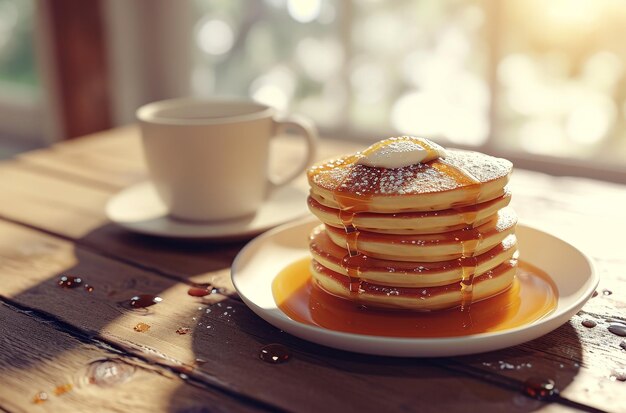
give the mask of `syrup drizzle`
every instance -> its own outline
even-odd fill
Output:
[[[474,228],[474,223],[477,216],[477,211],[469,211],[463,212],[463,216],[464,222],[469,226],[463,231],[467,233],[467,237],[455,239],[460,242],[462,247],[462,256],[458,259],[462,270],[462,278],[460,282],[461,290],[461,311],[468,311],[472,302],[474,278],[478,262],[475,255],[483,237],[481,232]],[[431,163],[432,167],[454,179],[458,183],[464,185],[474,203],[476,203],[480,195],[480,188],[481,182],[468,171],[452,164],[443,159],[439,159]]]
[[[367,259],[365,255],[359,252],[358,247],[358,239],[360,232],[353,224],[355,213],[348,210],[342,209],[339,215],[345,231],[346,237],[346,243],[347,253],[342,260],[342,264],[348,275],[349,281],[349,289],[351,294],[355,295],[359,294],[361,281],[360,279],[361,271],[360,273],[361,261]]]

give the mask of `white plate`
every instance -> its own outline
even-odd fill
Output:
[[[144,182],[125,189],[111,198],[107,204],[106,211],[107,217],[113,222],[130,231],[142,234],[174,238],[194,239],[241,238],[249,237],[284,223],[303,216],[308,212],[306,204],[307,192],[295,183],[276,189],[268,198],[255,214],[241,219],[211,222],[197,222],[174,219],[168,216],[165,205],[160,200],[151,182]]]
[[[273,298],[271,287],[275,275],[292,262],[308,255],[308,234],[319,222],[313,219],[307,219],[279,227],[252,240],[238,255],[232,267],[232,277],[235,287],[246,304],[258,315],[278,328],[309,341],[344,350],[376,355],[422,357],[453,356],[480,353],[504,348],[520,344],[542,336],[564,324],[577,312],[592,295],[599,281],[592,262],[585,254],[566,242],[552,235],[526,225],[518,224],[516,232],[522,259],[547,272],[552,278],[558,289],[559,295],[557,307],[549,316],[524,326],[503,331],[448,338],[397,338],[354,334],[335,331],[300,323],[289,318],[277,306]]]

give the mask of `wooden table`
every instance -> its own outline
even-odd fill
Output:
[[[518,169],[512,182],[514,205],[522,218],[581,246],[595,258],[602,277],[599,293],[567,324],[540,339],[509,349],[480,355],[442,359],[400,359],[365,356],[324,348],[295,338],[258,319],[234,294],[228,273],[231,262],[244,243],[190,243],[144,237],[128,233],[107,222],[103,212],[107,199],[124,187],[146,179],[137,130],[130,126],[30,153],[0,165],[0,371],[0,411],[107,411],[132,412],[155,411],[196,412],[264,411],[332,412],[337,411],[481,411],[588,410],[626,411],[626,383],[610,378],[613,369],[626,366],[626,351],[618,345],[625,339],[608,332],[606,318],[626,319],[626,187],[582,179],[557,178]],[[554,379],[562,397],[546,403],[522,395],[523,381],[534,376]],[[258,358],[260,348],[269,343],[281,343],[293,350],[292,360],[280,365],[267,364]],[[119,305],[136,294],[158,294],[164,300],[145,315]],[[94,290],[60,288],[57,283],[61,274],[80,275]],[[191,283],[212,283],[220,292],[201,299],[186,294]],[[324,141],[320,157],[354,149],[352,144]],[[277,163],[297,150],[297,141],[279,139],[276,143],[280,153]],[[584,318],[598,322],[594,329],[581,326]],[[135,331],[139,322],[151,326],[146,332]],[[177,328],[190,328],[188,334],[177,334]]]

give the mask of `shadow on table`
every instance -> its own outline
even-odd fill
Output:
[[[67,251],[67,246],[43,239],[39,236],[32,237],[21,229],[17,229],[13,238],[14,245],[6,246],[7,255],[2,258],[0,280],[4,277],[11,277],[10,287],[16,292],[21,284],[27,287],[14,294],[4,294],[1,300],[31,316],[46,320],[45,324],[75,337],[76,341],[64,340],[79,346],[104,332],[119,336],[120,323],[115,321],[138,311],[129,307],[129,298],[139,294],[160,295],[185,280],[184,273],[204,274],[227,269],[245,242],[235,241],[224,244],[201,242],[178,242],[130,234],[110,225],[106,225],[91,232],[77,242],[81,247]],[[15,347],[15,351],[0,353],[0,374],[8,370],[33,368],[43,360],[33,357],[34,351]],[[57,355],[73,352],[74,347],[54,346],[54,334],[47,340],[53,340],[40,357],[54,361]],[[62,288],[58,284],[62,276],[75,276],[82,279],[82,283],[75,288]],[[145,323],[158,324],[158,305],[145,310],[154,315],[145,318]],[[16,320],[1,320],[0,331],[6,330],[7,341],[10,336],[10,323]],[[148,276],[145,270],[173,274],[180,278]],[[51,269],[59,269],[37,284],[32,284],[33,277],[38,280]],[[71,381],[77,378],[73,377],[50,377],[55,382]],[[32,342],[33,350],[37,349],[42,339],[38,338]],[[133,328],[135,322],[129,321],[123,328]],[[203,256],[212,259],[196,260],[189,258]],[[94,288],[90,292],[84,288],[87,284]],[[43,334],[43,330],[32,334],[36,336]],[[194,315],[189,308],[189,319]],[[180,299],[190,299],[186,294]],[[155,263],[149,266],[141,262]],[[29,399],[34,395],[22,395]],[[175,327],[172,333],[176,338]],[[28,274],[39,274],[32,277]]]
[[[232,307],[228,316],[202,318],[203,325],[212,325],[211,334],[197,327],[193,342],[194,353],[203,358],[219,357],[220,361],[231,367],[226,372],[219,372],[221,378],[236,387],[246,388],[251,381],[260,398],[273,401],[275,405],[292,409],[296,406],[308,406],[302,410],[320,411],[324,408],[361,411],[432,410],[440,411],[447,407],[458,409],[460,405],[466,403],[476,409],[487,409],[491,411],[509,410],[519,412],[535,411],[545,404],[523,395],[524,381],[531,378],[553,379],[560,390],[565,389],[578,373],[582,359],[581,341],[575,329],[568,323],[549,335],[519,346],[499,351],[465,357],[429,359],[381,357],[356,354],[332,349],[301,340],[275,328],[259,318],[244,306],[231,300],[222,303],[218,311]],[[270,343],[280,343],[292,350],[292,358],[284,364],[274,365],[259,360],[259,349]],[[227,339],[228,346],[219,346],[219,353],[212,351],[216,340]],[[215,374],[214,367],[199,367]],[[233,337],[232,330],[234,326],[240,332]]]
[[[335,409],[373,411],[427,409],[435,405],[437,410],[461,403],[468,403],[477,408],[506,409],[523,412],[536,410],[542,403],[521,395],[521,383],[528,378],[537,376],[554,379],[560,389],[567,387],[574,379],[582,362],[581,342],[574,328],[568,324],[548,335],[527,344],[496,352],[457,358],[423,359],[379,357],[355,354],[315,345],[282,332],[257,317],[237,299],[225,297],[223,301],[212,303],[197,299],[198,303],[211,311],[202,311],[192,332],[192,349],[199,363],[190,374],[219,392],[236,399],[247,400],[250,405],[264,409],[285,408],[292,410],[312,410]],[[85,236],[80,242],[89,248],[75,249],[76,264],[59,272],[40,284],[8,299],[23,308],[39,308],[50,314],[62,315],[56,327],[71,330],[74,326],[97,335],[129,311],[120,304],[136,294],[161,294],[181,281],[166,277],[147,277],[141,267],[172,274],[203,274],[228,268],[243,242],[227,243],[178,242],[130,234],[107,224]],[[261,348],[270,343],[280,343],[292,350],[292,358],[284,364],[274,365],[261,361],[258,356]],[[64,290],[57,286],[59,277],[66,274],[80,275],[87,283],[94,282],[95,291]],[[23,359],[12,360],[12,365],[26,368],[34,362],[26,351]],[[134,263],[150,262],[139,267],[129,267],[106,258],[103,254]],[[188,391],[183,387],[169,399],[174,403]],[[154,312],[151,323],[158,324],[158,311]],[[210,259],[199,260],[191,258],[210,255]],[[204,409],[202,401],[197,401],[197,409]],[[71,352],[72,348],[61,348],[59,352]],[[173,404],[171,410],[180,411],[180,406]],[[219,406],[213,406],[209,411],[219,411]],[[89,247],[102,251],[94,254]],[[181,300],[195,299],[186,295]]]

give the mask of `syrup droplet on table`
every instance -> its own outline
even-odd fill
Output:
[[[141,294],[132,297],[129,302],[130,307],[135,308],[144,308],[160,303],[163,299],[158,296],[150,294]]]
[[[85,292],[86,290],[89,294],[90,293],[94,291],[94,287],[93,286],[89,284],[85,284],[84,286]]]
[[[264,361],[273,364],[278,364],[283,363],[287,361],[291,358],[291,354],[289,350],[286,346],[279,344],[270,344],[265,346],[261,349],[259,354],[259,358]]]
[[[136,324],[133,329],[137,332],[144,332],[148,331],[151,327],[150,325],[142,322],[141,322],[137,324]]]
[[[606,296],[612,295],[613,292],[607,289],[603,289],[602,292],[603,295]]]
[[[594,291],[592,295],[592,299],[593,298],[599,295],[598,291]]]
[[[616,324],[618,323],[609,325],[608,330],[612,333],[619,336],[624,337],[626,337],[626,325],[622,324]]]
[[[556,389],[555,383],[552,379],[548,379],[539,377],[531,377],[524,382],[523,393],[530,397],[540,400],[547,400],[557,395],[558,393],[558,389]]]
[[[191,328],[187,327],[179,327],[176,331],[176,333],[180,335],[184,335],[188,334],[191,330]]]
[[[56,396],[59,396],[69,392],[73,389],[73,385],[70,383],[65,383],[67,384],[60,385],[55,388],[54,392]]]
[[[620,367],[621,368],[616,368],[611,371],[611,375],[610,378],[614,380],[625,381],[626,381],[626,368]]]
[[[80,287],[82,285],[83,281],[81,277],[73,276],[67,276],[65,275],[60,277],[57,283],[61,288],[73,289],[76,288]]]
[[[89,383],[103,387],[110,387],[127,381],[135,372],[135,367],[118,359],[103,359],[92,362],[89,366],[87,372],[87,379]]]
[[[188,295],[195,297],[203,297],[211,294],[213,290],[213,286],[210,284],[193,284],[188,290]]]
[[[619,345],[622,349],[626,350],[626,341],[622,341],[622,343],[621,341]]]
[[[49,398],[48,394],[46,392],[40,391],[42,392],[38,392],[33,398],[32,402],[35,404],[41,404],[47,402]]]
[[[591,328],[595,327],[597,324],[594,320],[586,319],[581,322],[581,323],[584,327]]]

